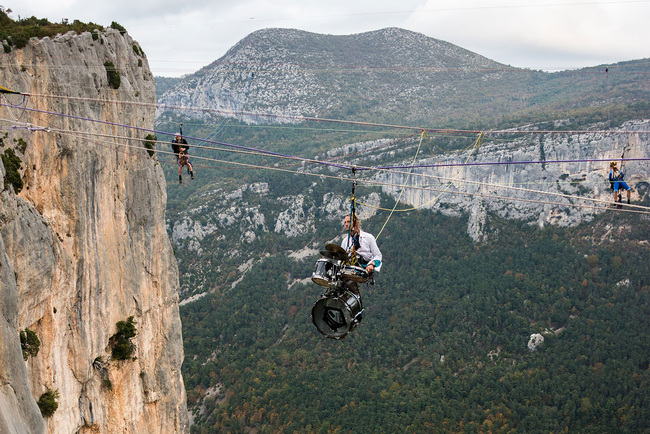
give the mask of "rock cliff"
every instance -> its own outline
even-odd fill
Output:
[[[166,185],[161,167],[148,154],[141,141],[145,133],[116,125],[132,125],[152,129],[156,87],[145,56],[129,35],[110,28],[97,34],[72,32],[52,38],[32,39],[25,48],[0,55],[0,84],[30,95],[22,103],[18,95],[7,95],[0,109],[0,126],[7,132],[1,152],[14,147],[22,162],[19,172],[25,187],[16,195],[14,187],[5,182],[0,205],[0,302],[2,321],[0,329],[0,431],[22,433],[48,432],[53,433],[91,432],[105,433],[186,432],[188,421],[184,388],[180,370],[183,358],[182,337],[178,305],[178,269],[165,228]],[[134,353],[125,361],[111,357],[117,323],[133,316],[135,322]],[[39,354],[22,361],[19,330],[33,330],[41,342]],[[58,407],[51,417],[42,418],[35,401],[47,390],[58,391]],[[12,103],[31,110],[5,106]],[[27,146],[16,146],[20,138]],[[113,77],[107,62],[114,66]]]
[[[629,121],[611,132],[580,132],[561,134],[527,134],[523,137],[505,139],[501,135],[487,139],[476,153],[474,148],[458,154],[422,159],[416,164],[431,167],[416,169],[410,177],[407,169],[397,169],[388,173],[381,173],[375,176],[376,181],[392,185],[383,189],[395,197],[400,197],[399,189],[393,186],[408,185],[417,187],[405,189],[399,200],[414,207],[434,209],[449,215],[468,214],[468,234],[477,242],[483,240],[489,232],[486,224],[488,211],[505,218],[528,221],[542,227],[548,224],[572,226],[584,221],[590,221],[595,214],[605,211],[613,196],[608,180],[609,160],[619,160],[622,155],[629,159],[649,159],[650,120]],[[649,191],[650,170],[646,161],[623,162],[625,179],[632,189],[632,200],[637,201],[645,197]],[[501,164],[499,163],[534,162],[529,164]]]

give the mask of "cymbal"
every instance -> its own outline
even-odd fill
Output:
[[[347,252],[340,246],[335,244],[326,244],[325,249],[320,251],[321,255],[327,258],[339,260],[348,260]]]

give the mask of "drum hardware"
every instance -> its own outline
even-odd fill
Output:
[[[345,280],[349,280],[355,282],[363,283],[367,281],[369,277],[369,274],[363,267],[351,265],[345,265],[340,268],[340,273]]]
[[[337,244],[327,244],[324,250],[319,251],[323,257],[316,262],[311,281],[328,289],[321,295],[312,308],[311,314],[313,322],[319,332],[328,338],[337,339],[343,339],[357,326],[363,317],[363,310],[361,298],[358,292],[358,284],[366,282],[373,277],[362,267],[348,264],[347,252]]]

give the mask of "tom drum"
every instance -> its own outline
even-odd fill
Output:
[[[314,271],[312,274],[312,281],[318,285],[327,287],[331,284],[335,282],[339,269],[339,261],[329,258],[322,258],[317,261]]]
[[[346,265],[341,268],[340,272],[344,280],[349,280],[362,283],[367,281],[369,277],[368,273],[363,267],[350,265]]]

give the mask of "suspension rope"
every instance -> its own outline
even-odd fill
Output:
[[[264,151],[253,148],[227,144],[220,142],[212,142],[226,146],[230,146],[241,149],[246,149],[268,155],[292,159],[319,164],[332,166],[340,168],[350,168],[350,166],[341,165],[328,163],[313,159],[302,158],[268,151]],[[139,130],[172,135],[169,133],[122,124],[111,122],[58,113],[21,107],[24,110],[41,113],[51,114],[105,124]],[[503,188],[507,188],[538,193],[543,195],[548,194],[574,198],[580,200],[590,200],[605,203],[609,202],[599,200],[548,192],[538,191],[506,186],[491,185]],[[466,183],[470,183],[489,186],[491,184],[472,181],[462,180],[457,180]],[[367,170],[373,169],[378,170],[385,170],[380,167],[370,167],[362,169]],[[595,160],[563,160],[566,161],[597,161]],[[433,177],[431,175],[417,174],[421,176]],[[646,159],[629,159],[632,160],[648,160]],[[265,168],[265,166],[258,166],[258,168]],[[202,140],[197,138],[192,138],[195,140]],[[522,162],[519,164],[527,163],[531,162]],[[444,179],[442,176],[436,178]],[[543,163],[549,163],[548,160]],[[393,172],[397,174],[402,172]],[[592,130],[590,133],[594,133]]]
[[[454,181],[462,181],[458,177],[452,179],[444,190],[439,193],[439,194],[429,201],[423,203],[416,207],[405,209],[396,210],[397,202],[391,211],[391,214],[396,211],[400,212],[416,210],[423,207],[427,206],[432,203],[436,201],[450,188]],[[482,134],[479,134],[479,136],[472,146],[474,146],[474,150],[468,156],[466,160],[467,162],[471,157],[473,153],[477,153],[482,143]],[[374,207],[374,206],[367,204],[362,204],[366,206]],[[380,208],[387,211],[388,209]]]
[[[376,239],[378,239],[381,234],[392,216],[394,211],[397,207],[400,201],[402,195],[405,189],[402,189],[396,201],[394,206],[383,225],[381,229],[377,234]],[[421,148],[422,143],[426,133],[423,131],[421,131],[419,143],[417,149],[413,158],[413,162],[417,161],[417,157]],[[406,181],[409,179],[412,169],[407,176]]]
[[[55,99],[65,99],[75,101],[96,102],[131,105],[145,107],[151,107],[163,110],[190,111],[235,116],[253,116],[280,119],[299,122],[306,121],[334,123],[353,125],[412,130],[420,131],[424,130],[430,133],[449,134],[479,134],[479,130],[446,129],[421,127],[345,120],[297,115],[280,115],[272,113],[235,111],[200,107],[164,105],[156,103],[150,103],[138,101],[114,100],[85,97],[75,97],[64,95],[59,95],[28,93],[23,93],[32,98],[37,97]],[[624,135],[637,133],[637,131],[619,130],[614,131],[608,130],[518,130],[509,129],[505,130],[484,130],[483,135],[520,134],[591,134]]]
[[[534,190],[516,187],[492,184],[481,182],[455,179],[458,182],[502,188],[523,191],[545,195],[553,195],[581,200],[601,202],[605,201],[557,193]],[[282,158],[286,158],[314,163],[324,165],[328,165],[340,168],[350,168],[350,166],[329,163],[313,159],[309,159],[260,150],[253,148],[227,144],[216,141],[212,143],[235,147],[239,149],[246,149],[263,154]],[[135,127],[106,121],[101,121],[69,115],[60,114],[61,116],[84,119],[105,124],[121,126],[138,130],[154,132],[158,132],[163,134],[172,135],[171,133],[163,132],[139,127]],[[382,170],[389,173],[393,173],[402,175],[404,172],[390,170],[379,167],[357,167],[358,169],[369,170]],[[416,174],[419,176],[429,178],[448,180],[452,178],[423,174]],[[57,115],[58,113],[32,109],[25,109],[37,112],[43,112]],[[572,160],[564,160],[567,161],[574,161]]]
[[[453,191],[448,193],[469,196],[476,196],[482,198],[543,204],[561,207],[603,210],[607,207],[594,206],[571,203],[566,203],[529,199],[459,191]],[[255,165],[246,163],[242,163],[205,157],[194,157],[197,159],[208,161],[234,165],[239,167],[265,170],[269,170],[302,175],[340,180],[345,179],[338,176],[300,171],[294,171],[287,169],[270,166]],[[397,184],[368,180],[358,179],[358,182],[371,186],[398,188],[408,188],[416,190],[436,192],[444,193],[448,191],[429,187],[419,187],[411,185]],[[650,214],[650,207],[628,204],[624,208],[614,210],[617,212],[623,212],[645,214]],[[113,142],[109,142],[109,145],[134,149],[140,151],[144,151],[144,147],[133,145],[127,145]],[[82,138],[81,134],[55,129],[51,129],[51,131]],[[599,202],[606,205],[612,204],[608,201],[579,197],[574,197],[580,200]],[[173,155],[173,152],[161,151],[156,151],[165,154]],[[565,196],[567,195],[554,194],[560,196]],[[366,206],[372,207],[371,205],[363,204]],[[545,195],[546,192],[539,192]]]
[[[98,123],[108,125],[134,129],[139,131],[150,132],[167,135],[173,135],[172,133],[119,123],[66,114],[24,107],[23,110],[39,113],[55,115],[75,119]],[[259,152],[267,155],[291,159],[340,168],[350,169],[350,166],[341,165],[332,163],[324,162],[317,160],[288,155],[275,152],[262,150],[244,146],[215,141],[210,141],[208,142],[235,148]],[[196,140],[202,140],[201,138],[185,136],[187,139]]]
[[[362,169],[365,170],[397,169],[428,168],[446,167],[477,166],[515,165],[542,164],[565,163],[580,163],[603,162],[611,161],[611,157],[610,159],[585,159],[563,160],[543,160],[499,162],[453,163],[430,164],[416,165],[404,165],[382,166],[375,166]],[[650,158],[621,158],[620,161],[650,161]]]
[[[350,265],[356,265],[356,258],[355,254],[356,250],[356,246],[353,239],[353,232],[356,225],[356,213],[355,204],[356,200],[355,193],[355,188],[357,184],[356,179],[356,168],[354,165],[351,169],[353,179],[352,180],[352,190],[350,202],[350,215],[348,231],[347,248],[346,252],[350,261],[352,261]]]

